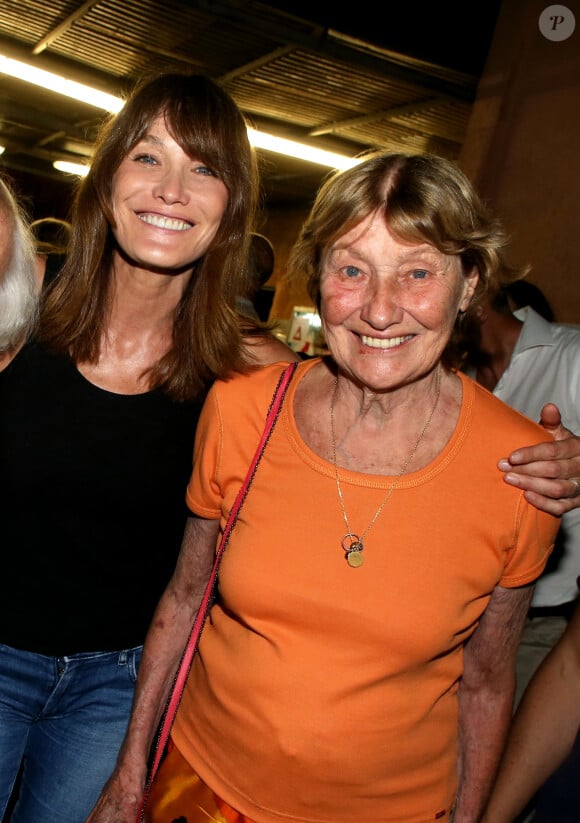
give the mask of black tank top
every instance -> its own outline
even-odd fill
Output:
[[[142,643],[158,600],[174,568],[187,515],[184,492],[192,469],[193,447],[200,403],[175,403],[160,391],[128,396],[103,391],[86,380],[68,357],[49,353],[38,343],[29,343],[0,375],[0,540],[2,544],[0,582],[0,643],[38,653],[58,656],[82,652],[115,650],[133,647]]]

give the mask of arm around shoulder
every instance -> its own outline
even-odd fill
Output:
[[[580,438],[562,425],[560,411],[554,403],[547,403],[542,407],[540,422],[551,439],[533,446],[521,447],[514,451],[507,457],[499,461],[498,467],[505,472],[505,482],[525,490],[525,497],[531,504],[544,511],[559,516],[580,506]]]

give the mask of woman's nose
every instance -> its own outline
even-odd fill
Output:
[[[157,181],[154,192],[155,196],[159,197],[168,203],[184,203],[188,198],[188,192],[183,173],[178,169],[170,168],[165,170],[162,176]]]
[[[398,300],[398,290],[396,285],[388,281],[380,281],[374,283],[372,288],[368,289],[365,301],[361,311],[361,317],[372,326],[376,328],[384,328],[401,320],[403,312]]]

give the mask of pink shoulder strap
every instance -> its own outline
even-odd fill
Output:
[[[144,810],[151,785],[160,765],[196,650],[201,632],[212,600],[220,561],[266,446],[279,414],[287,388],[298,364],[294,362],[286,366],[279,379],[268,412],[264,429],[246,476],[232,507],[217,550],[215,560],[193,625],[168,698],[152,752],[152,761],[150,765],[140,812],[137,819],[137,823],[144,821]]]

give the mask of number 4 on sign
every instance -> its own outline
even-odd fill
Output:
[[[309,319],[298,319],[295,324],[294,332],[292,336],[292,341],[299,342],[307,338],[309,331]]]

